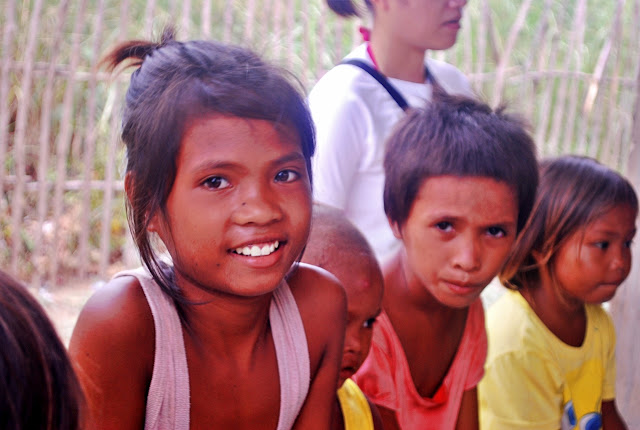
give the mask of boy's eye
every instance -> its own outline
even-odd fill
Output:
[[[373,327],[374,324],[376,320],[376,317],[375,317],[367,319],[363,324],[363,327],[368,329]]]
[[[280,182],[291,182],[299,178],[300,175],[296,172],[292,170],[285,170],[278,172],[275,177],[275,181]]]
[[[208,178],[203,182],[204,186],[209,188],[212,189],[221,189],[228,188],[230,185],[229,181],[222,177],[217,176],[213,176]]]
[[[435,224],[435,226],[436,228],[444,232],[448,232],[452,231],[453,227],[453,226],[450,222],[446,221],[442,221]]]
[[[491,236],[493,237],[500,238],[506,236],[506,231],[501,227],[496,226],[492,226],[487,229],[487,233]]]

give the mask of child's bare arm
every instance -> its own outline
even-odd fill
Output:
[[[462,398],[456,428],[462,430],[477,430],[479,427],[478,414],[478,410],[477,387],[464,392]]]
[[[69,348],[70,355],[84,390],[87,401],[88,413],[88,429],[141,429],[144,425],[147,386],[145,374],[150,373],[153,364],[154,334],[152,316],[144,297],[136,297],[144,294],[136,283],[132,287],[130,278],[121,278],[112,281],[94,294],[87,303],[81,313],[74,329]]]
[[[311,365],[311,382],[308,395],[293,428],[307,430],[316,429],[329,429],[334,411],[339,367],[342,357],[343,340],[346,326],[346,298],[344,290],[335,277],[324,270],[302,264],[290,281],[293,293],[299,308],[306,332]]]
[[[602,410],[603,430],[627,430],[627,427],[618,411],[615,400],[611,400],[607,401],[602,401]]]

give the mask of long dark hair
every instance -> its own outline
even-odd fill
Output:
[[[160,42],[132,41],[121,43],[105,56],[103,63],[111,72],[122,64],[138,66],[131,76],[123,114],[122,138],[127,148],[127,183],[128,193],[127,210],[130,228],[142,260],[162,290],[173,299],[183,320],[185,319],[184,297],[175,283],[173,270],[158,258],[147,227],[154,214],[165,209],[166,201],[176,175],[176,161],[182,137],[189,121],[211,114],[269,121],[277,125],[291,129],[298,136],[310,179],[312,174],[310,161],[315,149],[315,132],[301,86],[292,76],[281,69],[267,63],[254,53],[244,48],[209,41],[197,40],[181,42],[175,40],[173,28],[169,27],[164,30]]]
[[[552,279],[554,275],[554,257],[557,251],[572,234],[593,221],[615,206],[626,205],[638,212],[638,200],[632,185],[620,174],[591,158],[573,155],[544,160],[541,164],[541,178],[536,200],[530,217],[515,245],[512,253],[499,276],[502,283],[513,289],[534,287],[539,283],[541,266],[547,267]]]
[[[30,294],[24,286],[4,272],[0,272],[0,428],[10,430],[34,429],[53,430],[74,430],[81,427],[81,411],[83,407],[83,395],[65,348],[44,310]]]

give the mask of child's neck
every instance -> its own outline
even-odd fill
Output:
[[[571,301],[564,298],[558,293],[556,289],[545,283],[539,285],[531,288],[524,288],[520,290],[521,294],[529,304],[538,317],[553,334],[565,344],[576,347],[581,346],[584,341],[587,323],[584,303],[577,301]]]
[[[415,388],[422,397],[429,398],[435,395],[448,371],[452,363],[465,329],[469,308],[456,309],[446,306],[437,301],[418,281],[405,274],[406,270],[401,258],[396,257],[386,265],[383,271],[385,289],[383,303],[383,307],[403,348],[408,363]]]
[[[378,70],[388,77],[411,82],[422,83],[426,81],[424,62],[425,51],[421,51],[406,45],[404,46],[385,35],[379,36],[374,29],[371,34],[370,51],[375,58],[375,62]]]
[[[189,333],[196,348],[210,351],[215,350],[228,357],[241,355],[245,356],[249,353],[258,345],[264,342],[269,330],[268,318],[271,299],[271,294],[258,297],[237,297],[220,294],[207,293],[197,295],[199,299],[192,301],[203,304],[188,305],[187,312],[190,328]],[[193,298],[187,294],[187,300]]]

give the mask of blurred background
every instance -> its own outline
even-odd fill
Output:
[[[254,49],[268,59],[293,71],[307,90],[354,46],[362,43],[359,20],[344,20],[332,15],[322,0],[0,0],[0,257],[0,266],[28,284],[53,317],[66,342],[78,312],[89,294],[117,270],[140,264],[129,237],[123,201],[124,148],[119,139],[120,111],[129,76],[126,72],[114,78],[96,68],[102,54],[117,42],[131,38],[148,39],[158,35],[167,22],[177,26],[179,39],[204,38],[239,44]],[[637,188],[640,181],[640,154],[635,144],[640,142],[640,0],[471,0],[466,8],[458,43],[450,51],[433,53],[433,57],[453,63],[469,77],[478,95],[494,106],[504,101],[528,118],[541,156],[574,153],[589,155],[627,175]],[[631,407],[640,400],[640,374],[632,360],[640,355],[640,337],[633,331],[640,321],[640,292],[637,287],[638,273],[634,271],[611,305],[618,332],[619,404],[631,428],[640,428],[640,411]]]

